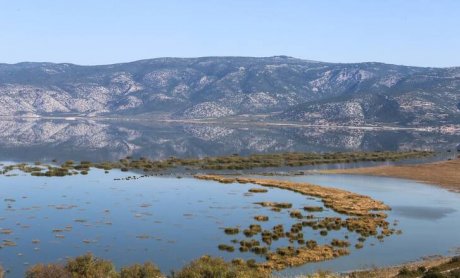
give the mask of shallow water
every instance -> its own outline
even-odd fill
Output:
[[[114,178],[124,177],[128,174],[113,170],[109,174],[93,169],[87,177],[82,175],[67,177],[33,177],[21,173],[17,176],[0,176],[0,199],[3,205],[0,223],[0,229],[12,229],[12,234],[0,234],[0,241],[7,240],[14,241],[18,246],[0,248],[0,264],[10,271],[9,277],[20,277],[28,265],[40,262],[50,262],[63,261],[68,256],[72,257],[89,252],[112,261],[119,267],[129,264],[151,260],[167,273],[205,254],[222,256],[229,260],[236,257],[260,259],[263,257],[250,253],[242,253],[238,251],[239,244],[234,244],[236,250],[233,254],[218,250],[217,246],[223,243],[232,245],[231,239],[245,239],[244,235],[229,236],[224,233],[223,228],[239,226],[246,228],[251,224],[258,223],[265,229],[270,229],[277,224],[291,225],[296,221],[289,217],[288,211],[274,212],[253,203],[263,201],[292,202],[295,209],[308,205],[321,205],[319,200],[279,189],[270,189],[268,193],[260,193],[248,194],[248,189],[261,186],[234,184],[225,184],[188,178],[179,179],[173,178],[150,177],[127,181],[114,181]],[[328,243],[332,236],[319,238],[318,231],[305,232],[310,237],[318,237],[319,243]],[[267,215],[271,219],[267,222],[257,222],[252,218],[257,215]],[[272,249],[287,244],[285,238],[272,244]],[[316,215],[338,215],[329,210]],[[32,243],[37,239],[40,243]]]
[[[188,178],[150,177],[126,181],[113,181],[134,174],[115,171],[106,174],[99,170],[91,170],[88,176],[56,177],[33,177],[21,173],[17,176],[0,176],[0,201],[4,204],[0,220],[0,229],[12,229],[12,234],[0,234],[0,240],[13,240],[18,246],[0,248],[0,264],[10,271],[9,277],[20,277],[29,264],[41,262],[54,262],[89,252],[112,261],[119,267],[137,262],[154,261],[165,273],[178,268],[204,254],[221,256],[228,260],[239,257],[249,259],[264,260],[260,255],[238,252],[239,245],[230,243],[232,239],[246,239],[243,234],[231,236],[225,234],[222,228],[239,226],[243,229],[254,223],[261,224],[264,229],[270,229],[277,224],[283,224],[286,230],[297,221],[289,217],[288,210],[274,212],[253,203],[263,201],[290,202],[296,208],[321,205],[320,200],[285,190],[270,188],[268,193],[247,194],[249,188],[261,187],[249,184],[225,184]],[[366,240],[364,249],[356,250],[353,246],[356,242],[356,236],[345,230],[331,232],[325,237],[320,236],[318,231],[304,228],[305,239],[316,239],[321,244],[330,242],[332,238],[342,239],[346,234],[350,234],[351,255],[325,262],[310,264],[284,271],[282,275],[293,275],[321,269],[344,271],[364,267],[388,265],[414,260],[426,255],[447,254],[454,247],[460,246],[460,195],[431,186],[399,179],[338,175],[312,175],[288,177],[270,177],[336,187],[368,195],[393,207],[389,215],[389,222],[399,221],[395,228],[404,230],[402,235],[393,235],[380,242],[373,237]],[[234,245],[236,249],[233,253],[218,250],[217,246],[222,243]],[[256,215],[269,215],[270,222],[257,222],[252,218]],[[340,216],[332,211],[313,213],[317,216]],[[288,243],[283,239],[272,244],[272,250]],[[38,239],[40,243],[31,243]]]
[[[308,182],[320,185],[339,188],[367,195],[384,202],[392,207],[392,211],[388,212],[390,224],[394,220],[399,220],[398,227],[404,234],[389,237],[382,243],[376,243],[373,247],[366,244],[364,249],[354,250],[349,256],[341,257],[334,260],[305,265],[301,267],[288,270],[282,273],[291,275],[318,270],[346,271],[355,269],[398,264],[419,259],[426,256],[437,255],[453,255],[459,251],[460,243],[460,194],[447,191],[434,186],[411,181],[391,178],[350,175],[313,175],[309,176],[281,177],[277,178],[300,182]]]

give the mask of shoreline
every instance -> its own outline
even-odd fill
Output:
[[[410,131],[429,132],[452,133],[460,132],[460,127],[452,127],[452,125],[440,126],[408,127],[400,126],[378,125],[356,125],[324,124],[325,125],[314,124],[310,124],[303,122],[254,121],[254,118],[242,118],[220,119],[173,119],[165,117],[154,118],[142,117],[124,117],[102,116],[17,116],[8,116],[0,115],[0,120],[56,120],[75,121],[79,120],[94,121],[123,121],[128,122],[132,121],[145,122],[167,123],[190,124],[230,125],[234,125],[238,126],[242,125],[247,126],[248,124],[252,126],[279,127],[317,128],[332,129],[364,130],[377,131]]]
[[[430,163],[409,165],[366,167],[360,168],[340,169],[322,170],[317,172],[321,174],[340,174],[363,175],[399,178],[412,180],[440,187],[450,191],[460,193],[460,158],[457,159]]]
[[[399,277],[398,275],[402,269],[407,269],[413,271],[415,271],[421,267],[425,267],[426,269],[430,269],[438,267],[443,265],[447,265],[451,260],[458,257],[454,255],[450,256],[434,255],[428,257],[420,258],[419,260],[393,265],[382,267],[362,269],[358,269],[345,272],[337,273],[331,275],[330,278],[361,278],[376,277],[374,278],[383,277]],[[457,266],[456,266],[449,270],[457,269]],[[421,277],[422,275],[418,276]]]

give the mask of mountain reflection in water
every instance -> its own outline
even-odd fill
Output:
[[[62,161],[67,159],[96,161],[115,160],[128,156],[138,157],[142,156],[154,159],[163,159],[171,156],[180,157],[193,157],[214,156],[234,154],[245,155],[257,153],[291,152],[295,151],[310,152],[326,151],[389,150],[429,149],[456,150],[458,135],[433,132],[413,131],[368,130],[336,128],[272,126],[249,126],[245,124],[220,125],[214,124],[189,124],[140,121],[114,121],[19,119],[17,120],[0,120],[0,159],[4,161],[49,161],[56,159]]]

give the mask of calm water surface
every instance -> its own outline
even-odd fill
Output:
[[[3,203],[3,211],[0,220],[0,228],[13,230],[12,234],[0,234],[1,240],[10,240],[16,242],[17,246],[0,248],[0,263],[11,272],[9,277],[20,277],[30,263],[63,261],[68,256],[75,256],[90,252],[113,261],[118,266],[151,260],[167,273],[204,254],[221,256],[228,260],[238,257],[247,259],[253,258],[259,261],[263,258],[251,253],[241,253],[237,250],[231,253],[218,250],[217,245],[223,243],[232,245],[231,240],[246,238],[241,234],[234,236],[225,235],[222,228],[238,226],[244,228],[256,222],[252,219],[256,215],[268,215],[271,221],[259,223],[267,230],[277,224],[290,225],[296,222],[289,217],[287,210],[280,213],[273,212],[253,203],[263,201],[292,202],[294,208],[301,208],[306,205],[322,205],[318,199],[279,189],[269,189],[269,193],[247,194],[248,189],[258,186],[247,184],[220,184],[215,182],[190,179],[151,177],[127,181],[113,181],[114,178],[126,177],[126,173],[111,171],[108,175],[98,170],[92,170],[89,175],[58,178],[34,177],[23,174],[11,177],[0,176],[0,199]],[[406,262],[426,255],[447,254],[455,247],[460,247],[460,196],[435,187],[398,179],[335,175],[313,175],[298,177],[274,177],[296,181],[302,181],[341,188],[368,195],[385,202],[394,208],[389,214],[389,222],[400,221],[396,229],[403,229],[403,234],[390,236],[383,242],[369,238],[361,250],[352,249],[351,255],[326,262],[311,264],[283,271],[282,275],[293,275],[319,269],[343,271],[357,268]],[[344,230],[331,232],[327,237],[320,236],[318,231],[304,229],[305,238],[327,243],[333,238],[343,238],[348,232]],[[272,249],[288,244],[284,239],[272,244]],[[315,216],[336,216],[339,215],[327,210]],[[356,243],[356,235],[350,234],[352,244]],[[40,243],[31,243],[38,239]]]
[[[295,222],[286,211],[276,213],[253,203],[263,201],[291,202],[294,208],[301,208],[306,205],[321,205],[318,199],[279,189],[271,189],[265,194],[247,194],[248,189],[257,186],[246,184],[221,184],[187,178],[151,177],[127,181],[113,180],[135,174],[112,171],[108,174],[93,169],[88,176],[56,177],[32,177],[19,172],[17,176],[0,176],[0,200],[3,210],[0,216],[0,241],[9,240],[18,245],[0,248],[0,264],[10,271],[9,277],[20,277],[29,265],[40,262],[54,262],[89,252],[112,261],[118,266],[152,260],[166,273],[204,254],[221,256],[229,260],[237,257],[260,260],[264,258],[248,253],[218,251],[217,245],[224,243],[232,245],[231,239],[245,239],[244,235],[228,236],[223,231],[224,227],[240,226],[244,228],[255,223],[254,215],[268,215],[271,221],[260,223],[267,230],[278,224],[285,224],[285,229]],[[0,161],[49,162],[54,159],[61,161],[69,160],[112,161],[128,156],[161,159],[171,156],[190,157],[297,151],[307,152],[429,149],[438,151],[442,157],[457,157],[459,145],[458,134],[443,134],[434,132],[357,130],[296,127],[252,127],[237,125],[196,125],[138,122],[40,120],[1,120],[0,125]],[[335,175],[312,175],[308,176],[274,177],[342,188],[374,197],[390,205],[393,209],[389,214],[389,222],[400,221],[396,229],[403,229],[403,234],[389,237],[383,243],[369,238],[361,250],[352,249],[351,255],[331,261],[307,265],[282,272],[283,276],[321,269],[343,271],[363,267],[400,263],[435,254],[447,254],[460,244],[460,195],[427,185],[398,179]],[[317,231],[304,229],[305,238],[328,244],[332,238],[343,238],[348,232],[343,230],[330,233],[327,237],[320,237]],[[338,216],[333,212],[326,210],[315,216]],[[283,239],[272,244],[272,249],[288,243]],[[356,235],[350,234],[350,242],[356,244]],[[315,168],[345,166],[320,165]]]
[[[0,176],[0,198],[3,208],[0,220],[0,228],[13,230],[11,234],[0,234],[0,241],[8,240],[16,242],[18,246],[0,248],[0,263],[10,271],[10,277],[20,277],[30,263],[63,261],[67,256],[75,256],[90,252],[98,256],[112,260],[118,266],[153,260],[166,273],[202,255],[207,254],[222,256],[227,259],[238,257],[255,259],[259,261],[262,257],[249,253],[229,253],[218,250],[217,246],[222,243],[231,244],[232,239],[245,239],[244,235],[229,236],[224,233],[223,228],[240,226],[244,229],[257,222],[252,218],[257,215],[268,215],[271,221],[259,223],[265,229],[270,229],[277,224],[283,224],[288,228],[296,221],[289,217],[289,211],[274,212],[253,203],[264,201],[291,202],[296,209],[308,205],[321,205],[319,200],[279,189],[270,189],[268,193],[248,194],[248,189],[260,186],[235,184],[224,184],[187,178],[144,178],[127,181],[114,181],[114,178],[126,177],[126,173],[112,171],[108,174],[98,170],[92,170],[88,176],[56,177],[34,177],[23,174],[16,176]],[[318,231],[311,230],[308,237],[318,237],[320,243],[328,243],[332,238],[318,236]],[[272,248],[287,245],[287,241],[283,239],[272,244]],[[326,210],[317,216],[333,216],[338,214]],[[37,239],[40,243],[32,243]],[[240,244],[235,244],[237,250]]]

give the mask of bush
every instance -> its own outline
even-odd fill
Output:
[[[255,278],[268,277],[269,275],[258,270],[254,268],[250,268],[247,264],[235,262],[233,263],[229,263],[225,262],[222,258],[213,258],[209,256],[203,256],[182,268],[179,272],[175,273],[172,277],[177,278],[212,278],[216,277],[223,278]]]
[[[69,272],[67,271],[63,265],[55,264],[38,264],[29,268],[26,272],[25,277],[28,278],[70,278],[71,276]]]
[[[430,269],[421,277],[426,278],[445,278],[446,276],[439,271],[441,270],[437,267],[434,267]]]
[[[136,264],[131,266],[125,267],[121,269],[120,277],[123,278],[157,278],[164,277],[164,276],[160,271],[157,266],[156,267],[153,263],[147,262],[142,265],[140,264]]]
[[[458,270],[454,270],[450,272],[450,277],[453,278],[460,278],[460,269],[456,269]]]
[[[77,257],[74,259],[69,259],[66,264],[65,269],[74,277],[96,278],[105,277],[105,278],[118,277],[118,273],[117,273],[113,264],[109,261],[103,260],[95,257],[90,253],[85,255]]]
[[[404,266],[404,267],[399,270],[398,275],[401,276],[405,276],[412,275],[412,271],[408,269],[408,268]]]

